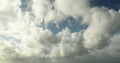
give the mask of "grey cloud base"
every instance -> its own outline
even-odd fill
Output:
[[[89,0],[24,0],[2,0],[0,6],[0,63],[119,63],[120,61],[120,45],[119,41],[120,37],[119,29],[120,25],[120,11],[116,11],[102,7],[103,8],[97,7],[92,8],[91,9]],[[47,27],[50,22],[55,23],[57,28],[60,28],[58,24],[64,21],[69,16],[71,16],[78,21],[78,23],[87,25],[89,27],[86,29],[81,30],[78,32],[71,32],[68,26],[67,26],[61,31],[55,35],[50,31]],[[82,19],[79,18],[81,17]]]

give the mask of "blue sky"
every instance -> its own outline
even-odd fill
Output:
[[[47,28],[51,30],[53,34],[58,34],[56,33],[60,32],[67,27],[68,28],[69,28],[72,33],[75,32],[80,32],[78,31],[83,30],[87,28],[88,26],[84,24],[80,24],[79,21],[78,21],[72,17],[70,17],[66,18],[66,19],[57,25],[60,27],[56,27],[56,24],[52,23],[49,23]],[[81,18],[81,20],[82,20],[82,19]]]
[[[102,7],[103,6],[107,8],[116,10],[117,12],[120,8],[120,0],[93,0],[92,2],[91,0],[92,6],[96,7],[94,6]]]

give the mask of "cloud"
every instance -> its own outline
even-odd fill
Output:
[[[90,48],[102,48],[108,44],[109,44],[110,40],[109,42],[110,36],[111,38],[113,34],[119,30],[120,22],[118,17],[120,17],[120,16],[119,12],[113,11],[115,10],[110,10],[103,8],[93,8],[92,11],[93,12],[92,15],[92,22],[91,23],[85,32],[84,35],[85,43],[84,41],[85,47]]]
[[[89,0],[73,0],[75,1],[71,0],[56,0],[54,4],[55,5],[55,9],[65,14],[65,15],[72,16],[76,18],[82,17],[84,22],[82,23],[88,23],[87,19],[88,20],[90,20],[90,13],[91,15],[90,10],[90,4]],[[69,2],[69,3],[68,4],[68,2]],[[82,2],[82,3],[81,4],[81,2]]]
[[[120,62],[118,59],[120,58],[119,55],[119,46],[116,44],[119,44],[119,37],[120,36],[115,34],[119,34],[120,20],[120,12],[109,9],[102,7],[94,7],[92,8],[90,3],[89,0],[25,0],[27,2],[24,2],[24,0],[5,0],[7,1],[0,1],[1,2],[0,7],[0,54],[0,62],[5,63],[41,63],[39,62],[46,63],[81,63],[79,62],[85,63],[89,63],[89,62],[93,63]],[[73,24],[69,23],[68,22],[69,25],[64,28],[56,34],[54,34],[47,28],[48,24],[52,22],[53,23],[59,26],[58,24],[64,21],[68,21],[69,22],[66,18],[71,17],[79,21],[79,25],[84,24],[88,26],[85,30],[81,29],[80,31],[72,32],[68,26]]]
[[[90,0],[73,0],[75,1],[71,0],[56,0],[54,6],[55,4],[55,7],[57,10],[62,12],[68,15],[78,16],[84,14],[89,11],[90,6],[89,1]],[[81,4],[79,4],[80,2]],[[68,2],[70,3],[67,3]],[[81,2],[82,2],[83,3],[81,3]]]
[[[52,21],[53,22],[57,24],[64,19],[65,19],[66,16],[62,13],[55,10],[54,7],[54,2],[56,1],[52,0],[43,0],[45,1],[41,0],[33,0],[32,8],[32,12],[35,16],[35,21],[38,23],[42,23],[44,20],[44,23],[47,24]],[[48,25],[46,25],[46,26],[47,26]]]
[[[82,36],[82,32],[79,32],[71,33],[69,29],[68,28],[64,28],[66,29],[61,32],[57,34],[59,35],[56,35],[60,38],[60,42],[59,42],[57,55],[56,56],[55,54],[57,53],[55,51],[57,50],[53,50],[52,53],[53,51],[52,55],[49,56],[51,56],[55,57],[54,56],[56,57],[57,56],[59,57],[61,56],[63,57],[71,57],[75,55],[81,55],[87,53],[87,51],[84,47],[82,41],[83,41]],[[60,56],[59,56],[58,55],[59,52],[59,54]]]

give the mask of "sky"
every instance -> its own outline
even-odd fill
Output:
[[[0,0],[0,63],[120,63],[120,33],[120,0]]]

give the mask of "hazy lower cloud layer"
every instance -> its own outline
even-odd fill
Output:
[[[116,11],[113,9],[108,9],[104,7],[91,7],[91,5],[90,0],[0,0],[0,63],[119,63],[120,61],[120,39],[120,11]],[[69,16],[73,18],[73,22],[76,22],[78,26],[79,25],[84,25],[88,27],[82,28],[78,31],[74,32],[71,31],[70,26],[74,25],[69,19],[68,21]],[[61,28],[63,30],[60,30],[56,33],[54,33],[55,29],[50,30],[49,26],[51,23],[55,25],[56,29],[58,29],[62,26],[66,26]],[[63,22],[68,22],[67,26],[64,25],[67,25]],[[75,26],[73,30],[77,29],[76,28]],[[60,23],[64,23],[61,26]]]

